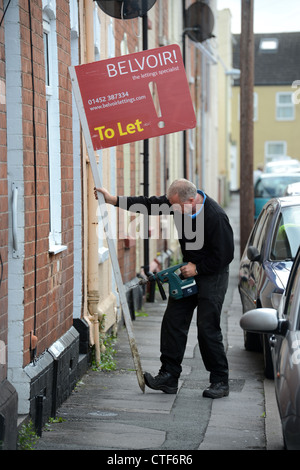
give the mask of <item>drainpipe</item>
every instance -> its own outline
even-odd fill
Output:
[[[147,197],[149,196],[149,140],[147,139],[143,141],[143,153],[144,159],[143,172],[144,182],[143,180],[144,192],[144,196]],[[149,273],[149,228],[148,224],[149,220],[148,216],[145,216],[145,220],[144,241],[144,266],[143,266],[145,274],[148,275]],[[143,50],[148,50],[148,35],[147,31],[148,25],[148,17],[146,13],[142,18],[143,43]]]
[[[144,196],[149,198],[149,140],[147,139],[143,141],[143,146],[144,164],[143,169],[144,183],[143,181],[144,189]],[[145,219],[144,224],[144,264],[143,268],[146,276],[149,276],[150,272],[149,251],[149,216],[144,216]],[[143,35],[143,50],[148,50],[148,17],[147,13],[142,17],[143,29],[142,27]],[[155,281],[150,281],[150,291],[148,299],[149,302],[155,302]]]
[[[97,212],[98,204],[94,197],[93,193],[94,181],[90,165],[87,158],[87,179],[88,219],[88,267],[87,265],[88,272],[87,281],[88,285],[87,294],[88,310],[90,314],[93,327],[93,337],[95,349],[96,361],[100,365],[99,321],[99,315],[101,318],[101,313],[99,309],[98,261],[98,243],[96,227],[98,222],[97,217]],[[94,43],[93,20],[93,15],[94,3],[90,0],[85,0],[85,26],[87,63],[94,62]]]
[[[94,335],[92,321],[93,319],[90,315],[88,309],[88,241],[87,237],[88,229],[88,214],[87,191],[87,156],[86,158],[87,152],[85,142],[83,138],[81,143],[82,147],[81,151],[82,165],[82,184],[83,226],[83,281],[82,279],[83,287],[83,316],[89,327],[89,343],[92,347],[94,344]],[[83,2],[78,3],[79,23],[79,27],[80,31],[85,31],[85,7]],[[85,63],[85,42],[84,35],[80,34],[79,59],[79,63]]]

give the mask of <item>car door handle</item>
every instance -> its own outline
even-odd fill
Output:
[[[277,342],[276,336],[274,335],[273,335],[269,338],[269,342],[271,347],[275,347]]]

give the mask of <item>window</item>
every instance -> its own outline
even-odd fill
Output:
[[[269,142],[265,142],[265,159],[266,163],[270,161],[278,159],[279,160],[283,158],[287,155],[287,145],[285,141],[267,141]]]
[[[300,307],[299,302],[299,296],[295,295],[297,294],[297,286],[299,290],[300,270],[300,264],[298,264],[298,268],[294,273],[294,275],[292,281],[291,286],[287,294],[286,302],[285,307],[285,313],[287,320],[290,316],[290,314],[292,309],[293,303],[296,303],[296,309]],[[298,316],[298,323],[297,327],[299,330],[299,313]]]
[[[285,174],[281,174],[273,173],[259,179],[255,186],[255,198],[276,198],[285,196],[285,193],[288,186],[289,185],[296,182],[299,182],[300,176],[296,171],[293,175]]]
[[[50,69],[49,71],[50,63],[50,57],[49,38],[50,32],[49,23],[45,21],[44,24],[43,40],[44,42],[44,50],[45,70],[45,75],[46,91],[47,96],[48,94],[48,89],[50,85]]]
[[[265,249],[265,244],[267,239],[266,234],[269,229],[270,223],[272,223],[273,217],[273,207],[269,205],[266,209],[262,209],[260,213],[256,223],[253,228],[249,240],[249,246],[255,246],[261,255]]]
[[[259,253],[263,253],[265,251],[265,247],[267,240],[267,234],[269,231],[270,224],[272,223],[273,219],[273,212],[274,210],[272,206],[269,206],[267,210],[265,221],[260,233],[260,239],[258,240],[257,247]]]
[[[260,52],[266,53],[274,52],[272,53],[277,52],[278,46],[278,39],[276,38],[262,38],[260,41],[259,48]]]
[[[277,93],[276,94],[276,120],[284,121],[285,120],[294,120],[295,116],[294,109],[293,97],[293,93],[291,92],[279,92]]]
[[[271,251],[271,259],[276,260],[281,260],[294,259],[297,253],[299,247],[300,231],[300,206],[290,206],[282,209],[277,225]]]
[[[254,226],[252,230],[249,242],[249,246],[250,245],[257,247],[258,245],[259,240],[262,228],[264,226],[266,214],[266,210],[264,209],[263,208],[261,212],[259,215],[257,222]]]
[[[50,216],[49,251],[52,253],[57,253],[67,248],[62,245],[62,235],[61,228],[62,224],[61,217],[61,161],[60,138],[60,121],[59,108],[58,85],[58,63],[57,54],[56,23],[55,19],[56,11],[56,7],[55,2],[49,2],[43,0],[43,29],[44,49],[45,71],[46,99],[47,123],[48,159],[49,177],[49,204]]]
[[[94,6],[93,17],[93,23],[94,29],[93,27],[94,35],[94,59],[95,61],[100,60],[100,45],[101,39],[100,41],[101,33],[101,25],[100,20],[98,14],[98,6],[95,2]]]

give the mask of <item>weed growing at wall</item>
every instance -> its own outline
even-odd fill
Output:
[[[33,450],[39,438],[36,433],[34,429],[34,427],[32,422],[31,420],[27,423],[22,425],[19,432],[18,437],[17,446],[18,450]]]
[[[116,352],[115,346],[117,338],[113,333],[104,337],[100,338],[100,347],[101,353],[100,360],[100,364],[96,361],[94,352],[93,350],[92,363],[92,370],[104,370],[109,371],[116,370],[116,362],[115,358]]]

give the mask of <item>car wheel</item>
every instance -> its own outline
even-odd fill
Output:
[[[262,348],[261,344],[260,335],[255,333],[251,333],[246,331],[244,331],[244,345],[246,350],[251,351],[257,351],[261,352]]]
[[[274,374],[272,357],[269,340],[269,336],[265,334],[263,336],[263,349],[264,369],[264,373],[266,378],[274,380]]]

